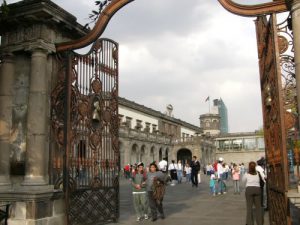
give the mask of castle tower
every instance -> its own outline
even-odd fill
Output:
[[[203,130],[204,134],[210,134],[211,136],[215,136],[219,134],[220,132],[220,121],[221,117],[217,114],[207,113],[208,114],[204,114],[200,115],[200,126]]]

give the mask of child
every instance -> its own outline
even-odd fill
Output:
[[[147,176],[146,178],[146,173],[144,173],[144,165],[143,163],[139,163],[135,171],[132,176],[132,186],[133,200],[134,206],[137,216],[137,221],[140,221],[144,215],[144,219],[148,219],[148,205],[146,189],[146,182]]]
[[[188,163],[187,163],[184,169],[186,176],[186,181],[187,183],[191,183],[191,168]]]
[[[239,167],[235,164],[233,164],[232,177],[234,185],[234,194],[240,194],[239,179],[240,181],[240,171]]]
[[[209,183],[210,187],[210,190],[212,195],[215,196],[216,194],[216,190],[215,186],[216,180],[216,176],[213,174],[211,174],[210,179],[210,185]]]

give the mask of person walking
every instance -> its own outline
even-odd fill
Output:
[[[261,204],[264,209],[267,209],[267,203],[266,196],[267,198],[266,191],[266,181],[267,177],[265,171],[265,158],[263,157],[261,157],[261,159],[257,161],[256,171],[259,173],[260,177],[261,196]]]
[[[193,156],[193,159],[191,163],[191,175],[192,187],[198,187],[198,174],[200,170],[200,162],[198,161],[196,156]]]
[[[172,181],[171,186],[174,186],[176,181],[177,181],[177,163],[176,165],[175,160],[172,160],[170,164],[168,169],[170,174],[171,178]]]
[[[163,158],[158,164],[159,170],[163,172],[163,173],[167,173],[168,167],[168,165],[167,158]]]
[[[242,164],[241,162],[240,167],[240,175],[242,176],[246,173],[246,169],[243,162]]]
[[[256,170],[256,163],[252,161],[249,163],[248,172],[243,177],[243,181],[246,182],[246,189],[245,193],[247,210],[246,219],[246,225],[253,225],[254,221],[253,217],[254,217],[252,209],[253,205],[255,206],[255,217],[257,225],[263,225],[263,215],[261,203],[261,194],[260,181],[259,174]]]
[[[216,179],[215,174],[211,174],[210,177],[210,184],[209,182],[210,187],[210,191],[213,196],[217,195],[216,194],[216,188],[215,190],[216,183]]]
[[[219,196],[221,194],[226,194],[225,188],[224,177],[225,176],[224,169],[222,164],[224,160],[221,156],[218,161],[217,167],[217,171],[218,187],[218,192]]]
[[[235,164],[233,164],[232,172],[232,176],[234,187],[234,194],[240,194],[240,172],[239,167]]]
[[[183,166],[180,159],[179,161],[178,159],[177,168],[177,178],[179,185],[182,181],[183,171]]]
[[[132,182],[131,180],[132,186],[133,200],[134,206],[135,212],[136,210],[137,217],[136,221],[141,221],[143,217],[146,221],[148,218],[148,205],[146,189],[146,178],[147,180],[146,174],[144,170],[144,164],[142,163],[138,163],[135,171],[132,175]]]
[[[165,218],[163,207],[163,203],[164,187],[166,179],[166,174],[161,171],[159,171],[157,165],[153,163],[151,163],[149,167],[149,173],[147,173],[146,186],[147,191],[148,195],[149,204],[151,211],[152,221],[156,221],[158,217],[157,216],[157,210],[160,214],[162,220]]]
[[[130,177],[130,164],[126,164],[128,165],[125,165],[124,170],[124,174],[126,179],[129,179]]]
[[[184,168],[186,176],[186,181],[187,183],[191,183],[191,168],[189,164],[187,163]]]

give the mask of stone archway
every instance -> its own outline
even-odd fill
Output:
[[[190,163],[192,159],[192,151],[188,149],[184,148],[180,149],[179,149],[177,153],[177,161],[180,160],[182,161],[182,164]]]
[[[138,146],[137,144],[133,144],[131,149],[130,164],[132,165],[138,162],[139,161],[138,152]]]
[[[166,147],[164,159],[165,157],[167,162],[169,161],[169,149],[167,148]]]
[[[144,162],[145,164],[144,160],[145,162],[145,155],[146,149],[145,151],[146,147],[145,145],[142,145],[139,156],[140,156],[139,159],[140,162]]]
[[[161,161],[163,157],[162,154],[162,148],[160,148],[159,151],[159,161]]]
[[[152,146],[150,152],[150,160],[151,162],[155,161],[155,148],[156,147]]]

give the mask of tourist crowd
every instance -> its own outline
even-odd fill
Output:
[[[146,220],[151,217],[152,221],[156,221],[159,213],[161,219],[165,218],[163,207],[163,199],[165,192],[166,185],[174,186],[183,183],[190,184],[197,189],[200,182],[201,183],[200,169],[201,167],[200,163],[196,156],[193,156],[191,163],[182,163],[181,159],[176,162],[173,159],[169,164],[165,158],[159,162],[154,161],[150,165],[145,167],[142,162],[131,165],[127,164],[124,168],[124,176],[131,181],[134,207],[137,215],[137,221]],[[245,194],[247,210],[246,224],[250,225],[254,224],[253,218],[255,218],[257,225],[263,225],[263,208],[266,208],[265,185],[266,180],[265,165],[265,161],[263,157],[255,163],[250,161],[247,170],[243,162],[239,164],[235,163],[226,164],[223,158],[220,158],[212,163],[202,167],[204,175],[209,176],[209,187],[211,196],[226,194],[228,190],[227,185],[229,181],[233,181],[233,194],[241,194],[240,183],[245,184]],[[252,211],[253,204],[256,210],[254,216]]]

